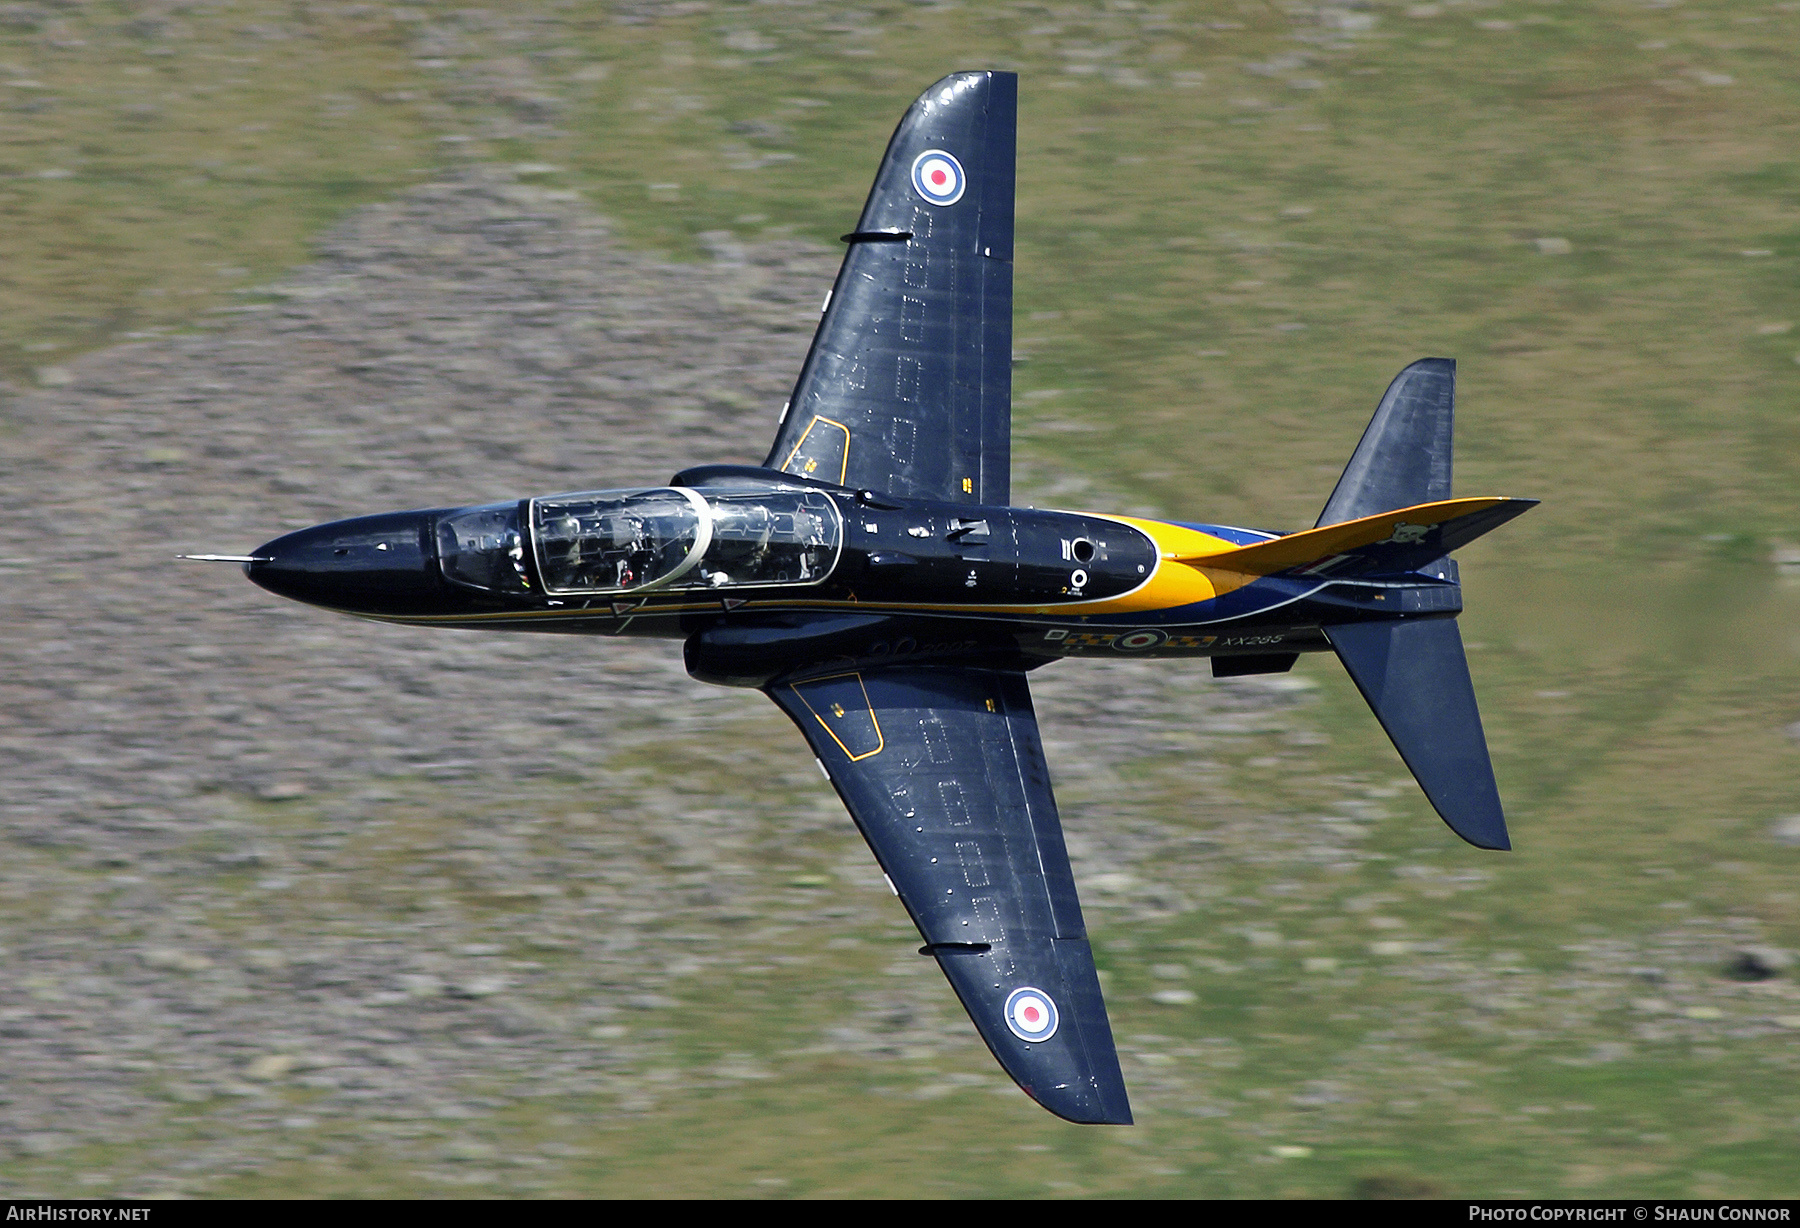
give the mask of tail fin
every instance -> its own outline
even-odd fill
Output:
[[[1434,561],[1536,505],[1534,500],[1452,498],[1455,363],[1450,359],[1426,358],[1407,366],[1391,383],[1313,530],[1248,548],[1264,553],[1263,564],[1308,553],[1322,558],[1301,573],[1342,578],[1360,571],[1430,571],[1454,583],[1455,571],[1433,567]],[[1511,848],[1458,625],[1448,617],[1357,622],[1323,627],[1326,636],[1435,809],[1457,835],[1477,847],[1502,850]],[[1207,569],[1231,565],[1224,557],[1207,561]]]
[[[1505,850],[1511,847],[1458,627],[1451,619],[1352,623],[1324,628],[1326,636],[1435,809],[1457,835],[1479,848]]]
[[[1393,509],[1451,499],[1455,364],[1450,358],[1424,358],[1408,366],[1391,383],[1316,524],[1322,526],[1358,519]]]

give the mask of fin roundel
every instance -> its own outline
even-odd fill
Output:
[[[928,203],[938,206],[952,205],[961,199],[966,186],[966,178],[962,165],[953,154],[937,149],[928,149],[918,154],[911,167],[911,178],[914,189]]]

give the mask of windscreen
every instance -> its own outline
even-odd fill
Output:
[[[546,591],[554,593],[624,592],[667,583],[692,568],[694,549],[704,529],[697,501],[675,489],[619,491],[557,496],[532,501],[532,528]]]

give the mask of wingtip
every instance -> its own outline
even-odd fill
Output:
[[[1490,851],[1511,851],[1512,846],[1504,818],[1500,816],[1474,823],[1456,823],[1440,813],[1453,833],[1473,847]]]
[[[1061,1119],[1077,1125],[1129,1126],[1135,1124],[1134,1117],[1122,1085],[1111,1089],[1097,1086],[1083,1090],[1084,1094],[1069,1096],[1057,1094],[1073,1092],[1074,1088],[1055,1088],[1047,1095],[1040,1095],[1020,1084],[1021,1088],[1040,1107]]]

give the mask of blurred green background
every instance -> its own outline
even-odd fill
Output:
[[[1462,554],[1471,658],[1518,851],[1498,858],[1460,846],[1437,824],[1334,660],[1306,660],[1308,736],[1247,729],[1205,786],[1279,815],[1328,811],[1352,794],[1391,810],[1363,847],[1383,855],[1343,874],[1289,851],[1222,862],[1231,890],[1148,921],[1095,920],[1095,933],[1134,1088],[1176,1066],[1207,1090],[1183,1110],[1155,1107],[1129,1132],[1068,1128],[1014,1097],[959,1090],[993,1073],[975,1041],[928,1095],[868,1094],[895,1073],[804,1056],[809,1007],[878,972],[895,932],[684,1008],[671,1041],[675,1071],[718,1058],[720,1018],[772,1073],[754,1082],[675,1081],[655,1111],[616,1124],[568,1108],[508,1111],[510,1137],[567,1142],[571,1193],[1331,1195],[1420,1193],[1794,1196],[1800,1139],[1800,993],[1791,974],[1746,981],[1678,952],[1800,946],[1800,849],[1775,837],[1800,804],[1800,4],[1742,0],[1407,3],[585,4],[59,3],[0,12],[0,374],[54,387],[73,355],[122,340],[202,327],[308,253],[308,238],[344,212],[473,159],[582,195],[635,245],[693,260],[704,232],[831,241],[853,221],[891,125],[924,85],[954,68],[999,67],[1021,72],[1015,415],[1020,500],[1281,528],[1309,525],[1387,380],[1412,358],[1443,353],[1460,361],[1458,493],[1537,496],[1545,505]],[[418,1193],[405,1173],[342,1151],[247,1173],[215,1193]],[[1181,753],[1160,750],[1129,765],[1135,807],[1179,817],[1196,785]]]

